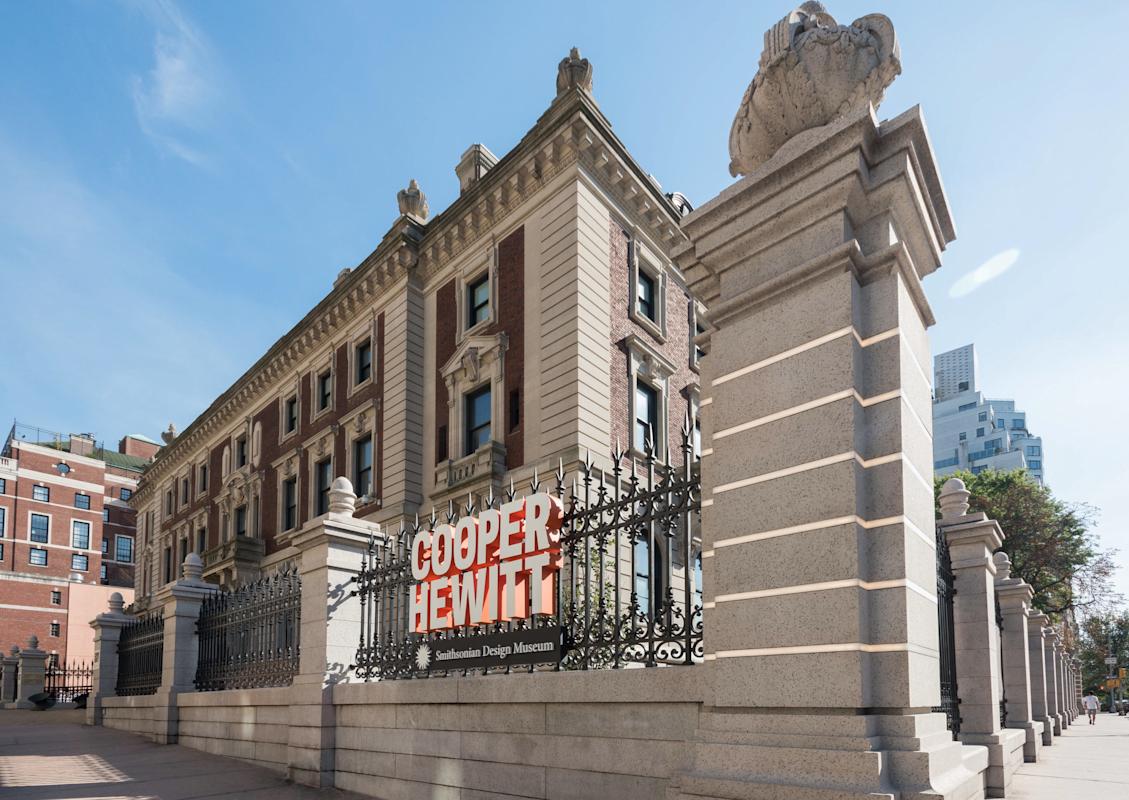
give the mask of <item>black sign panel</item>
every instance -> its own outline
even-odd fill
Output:
[[[415,668],[420,671],[436,672],[538,664],[557,663],[561,657],[562,628],[560,626],[489,633],[452,636],[448,638],[420,640],[415,646]]]

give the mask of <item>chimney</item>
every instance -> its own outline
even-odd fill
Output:
[[[72,455],[83,456],[88,456],[93,453],[95,446],[94,440],[92,434],[79,434],[71,433],[69,437],[70,440],[69,451]]]
[[[460,194],[466,191],[497,163],[498,159],[487,147],[481,144],[472,144],[461,157],[455,169],[460,183]]]

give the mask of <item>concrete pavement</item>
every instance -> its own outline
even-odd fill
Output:
[[[1079,717],[1062,736],[1055,738],[1053,746],[1041,749],[1038,763],[1024,763],[1016,776],[1007,800],[1129,800],[1129,718],[1102,713],[1094,726],[1088,725],[1084,717]]]
[[[316,790],[287,783],[280,774],[242,762],[182,747],[158,745],[126,732],[82,726],[84,712],[71,710],[31,711],[0,711],[0,800],[188,800],[192,798],[243,798],[268,800],[361,800],[359,795],[333,790]]]

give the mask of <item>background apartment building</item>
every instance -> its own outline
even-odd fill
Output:
[[[556,99],[516,147],[500,159],[479,143],[468,148],[454,168],[462,193],[444,212],[430,217],[426,198],[414,181],[398,195],[400,215],[372,253],[355,268],[340,271],[329,294],[164,450],[146,473],[132,503],[140,515],[139,608],[175,577],[188,551],[203,553],[206,578],[226,586],[244,582],[294,556],[289,539],[307,520],[327,512],[330,483],[336,475],[349,476],[361,498],[356,514],[389,526],[494,493],[564,466],[572,471],[588,456],[605,465],[616,442],[640,457],[650,437],[660,458],[682,464],[678,430],[698,402],[697,351],[691,338],[705,323],[669,253],[683,237],[677,224],[690,205],[677,193],[668,196],[628,153],[591,96],[591,66],[575,51],[559,65]]]
[[[1025,469],[1041,484],[1045,477],[1042,439],[1028,430],[1025,412],[1017,410],[1014,400],[988,399],[977,387],[978,366],[974,345],[970,344],[936,356],[934,361],[935,385],[933,412],[935,475],[947,475],[962,469],[976,473],[989,469],[1003,470]]]
[[[142,472],[159,449],[155,443],[136,434],[122,438],[117,451],[108,450],[89,434],[66,435],[14,422],[0,455],[0,643],[24,645],[34,633],[43,649],[63,659],[90,661],[93,654],[93,633],[88,623],[104,609],[112,590],[131,598],[134,580],[135,514],[128,504]]]

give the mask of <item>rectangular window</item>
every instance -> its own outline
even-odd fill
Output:
[[[520,425],[520,389],[512,389],[509,396],[509,432],[514,432]]]
[[[124,536],[118,536],[115,540],[115,561],[122,563],[132,563],[133,559],[133,555],[134,541],[132,537]]]
[[[48,550],[42,548],[31,547],[29,551],[29,564],[39,566],[47,566],[48,562],[47,557]]]
[[[354,466],[354,492],[359,496],[372,495],[372,483],[373,447],[372,435],[369,434],[354,442],[353,458]]]
[[[1012,418],[1012,429],[1025,429],[1025,420],[1022,418]]]
[[[288,398],[285,403],[285,433],[291,433],[297,430],[298,423],[298,397],[295,395]]]
[[[170,489],[166,493],[166,515],[171,516],[173,512],[173,493]]]
[[[967,433],[963,431],[959,433],[959,440],[964,442],[967,438]]]
[[[467,329],[471,328],[489,317],[489,276],[486,274],[467,285]]]
[[[197,532],[196,552],[199,554],[203,554],[206,548],[206,528],[200,528]]]
[[[244,467],[247,463],[247,440],[246,436],[240,436],[236,442],[236,468]]]
[[[372,371],[372,349],[371,340],[366,339],[365,341],[357,345],[355,351],[355,384],[360,384],[366,381],[371,377]]]
[[[71,546],[76,549],[89,549],[90,543],[90,524],[86,522],[76,520],[72,522],[72,541]]]
[[[984,444],[984,450],[996,450],[1000,449],[1002,443],[1002,439],[998,439],[986,440]]]
[[[962,411],[969,410],[975,408],[976,404],[975,402],[969,403],[958,406],[958,411]]]
[[[448,425],[441,425],[438,429],[436,439],[436,459],[437,463],[448,459],[449,455],[448,430]]]
[[[61,631],[60,627],[60,623],[56,622],[51,622],[49,631],[51,637],[59,637]]]
[[[56,605],[61,605],[62,595],[61,590],[51,590],[51,604]]]
[[[187,537],[180,540],[179,555],[179,564],[183,564],[188,554],[189,544],[188,538]]]
[[[100,581],[104,583],[108,581],[108,572],[107,565],[103,563],[100,566]]]
[[[2,561],[4,557],[4,547],[2,542],[0,542],[0,561]]]
[[[658,430],[658,390],[638,380],[636,386],[635,409],[634,443],[635,449],[642,452],[646,451],[648,441],[653,448],[656,442],[656,434]]]
[[[4,537],[6,532],[6,507],[0,507],[0,538]]]
[[[329,511],[329,493],[332,481],[332,463],[330,458],[317,463],[315,467],[316,477],[316,507],[315,516],[321,516]]]
[[[119,494],[120,499],[123,501],[127,501],[131,499],[132,495],[132,490],[127,488],[121,488]]]
[[[706,353],[697,343],[691,342],[692,345],[695,359],[695,363],[699,363]],[[699,322],[695,321],[694,331],[695,329],[695,336],[703,334],[706,332],[705,326]]]
[[[983,472],[987,469],[987,466],[972,466],[971,470],[973,474],[979,474]]]
[[[110,516],[109,506],[104,507],[102,516],[104,524],[105,523],[109,522]]]
[[[987,420],[987,412],[983,411],[978,413],[978,421],[983,422]]]
[[[181,501],[183,505],[187,505],[189,501],[189,479],[186,477],[182,479],[182,497]]]
[[[87,571],[89,560],[86,554],[72,553],[71,570],[82,571]]]
[[[332,372],[328,370],[319,375],[317,380],[318,392],[318,410],[324,410],[329,408],[332,398]]]
[[[47,515],[31,513],[30,518],[30,541],[41,543],[47,543],[49,540],[49,527],[50,521]]]
[[[1030,445],[1026,447],[1026,455],[1030,457],[1031,455],[1036,457],[1041,456],[1041,446],[1036,446]]]
[[[491,433],[491,389],[489,383],[479,389],[466,395],[464,400],[465,456],[473,453],[490,441]]]
[[[167,584],[172,581],[172,547],[166,546],[163,552],[163,583]]]
[[[652,321],[657,321],[656,288],[656,279],[640,268],[637,272],[636,301],[637,309],[639,313]]]
[[[6,494],[6,479],[0,479],[0,494]]]
[[[246,536],[247,532],[247,509],[245,505],[241,505],[235,509],[235,534],[237,537]]]
[[[1042,470],[1041,460],[1029,460],[1027,463],[1028,469],[1033,470]]]
[[[282,499],[283,503],[283,530],[290,530],[296,527],[297,521],[297,478],[293,477],[283,481],[283,495]]]
[[[33,500],[44,502],[50,502],[50,488],[43,486],[34,486],[32,496]]]
[[[109,539],[104,537],[101,542],[101,551],[104,555],[108,555],[109,551]]]
[[[985,429],[982,427],[980,427],[976,429],[976,434],[977,438],[981,438],[984,437],[985,433]]]
[[[91,506],[91,500],[89,495],[80,492],[75,494],[74,503],[75,508],[89,510]]]

